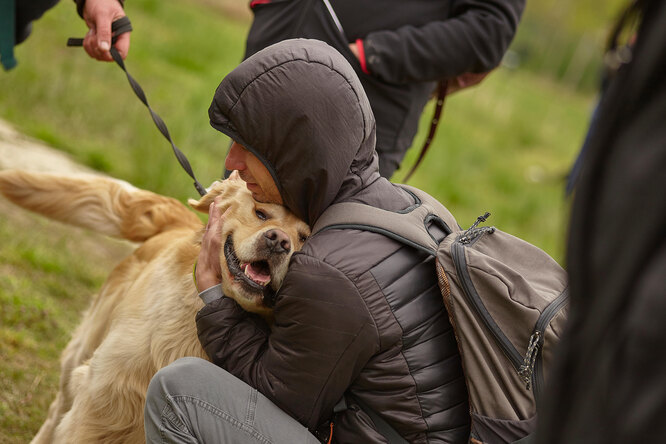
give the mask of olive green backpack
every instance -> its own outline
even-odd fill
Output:
[[[450,212],[433,197],[413,187],[401,186],[416,198],[417,204],[407,212],[395,213],[357,203],[334,204],[326,210],[313,227],[313,234],[327,229],[353,229],[377,232],[428,253],[436,257],[436,271],[443,300],[457,339],[469,394],[471,421],[470,442],[486,444],[528,442],[536,425],[538,401],[553,357],[553,351],[564,326],[568,304],[567,275],[561,266],[542,250],[518,238],[492,227],[478,226],[489,214],[480,217],[470,229],[462,230]],[[448,234],[439,244],[427,229],[435,223]],[[378,416],[373,411],[371,415],[379,431],[389,425],[380,426]]]

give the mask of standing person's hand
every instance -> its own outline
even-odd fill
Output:
[[[464,73],[460,75],[449,80],[447,91],[447,96],[453,93],[472,86],[476,85],[482,81],[491,71],[483,73]]]
[[[84,38],[83,46],[86,52],[93,58],[102,61],[113,61],[112,57],[110,53],[112,34],[111,28],[112,22],[126,15],[121,4],[118,0],[86,0],[83,10],[83,17],[89,29],[89,31]],[[130,32],[119,35],[114,46],[118,51],[122,58],[125,59],[129,51],[130,43]]]

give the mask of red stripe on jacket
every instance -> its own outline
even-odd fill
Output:
[[[271,0],[252,0],[250,3],[250,8],[252,9],[258,5],[266,4],[271,3]]]
[[[359,60],[361,67],[361,68],[364,73],[369,75],[370,73],[368,69],[365,54],[363,43],[363,39],[357,39],[355,43],[357,47]]]

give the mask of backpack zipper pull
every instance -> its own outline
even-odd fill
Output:
[[[518,374],[526,385],[526,389],[530,390],[532,376],[536,359],[539,349],[541,337],[541,331],[536,331],[531,335],[527,351],[523,363],[519,369]]]
[[[473,230],[481,223],[486,221],[490,215],[489,211],[484,213],[486,214],[480,215],[482,216],[477,217],[476,221],[464,232],[462,236],[460,236],[459,241],[464,244],[471,242],[471,235]]]
[[[473,224],[467,231],[469,231],[475,228],[481,223],[486,221],[490,215],[490,213],[488,212],[484,212],[486,213],[480,216],[479,216]]]

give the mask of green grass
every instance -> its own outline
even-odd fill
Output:
[[[519,70],[499,69],[478,87],[447,98],[442,121],[431,150],[410,183],[434,195],[452,210],[461,225],[468,226],[485,210],[493,213],[489,223],[532,242],[563,262],[568,205],[563,193],[563,180],[583,138],[595,96],[557,82],[556,70],[547,66],[548,76],[539,75],[545,67],[528,58]],[[23,131],[71,154],[77,161],[143,188],[183,200],[197,195],[188,176],[182,170],[146,110],[132,92],[122,71],[115,65],[91,61],[80,48],[65,48],[66,38],[85,34],[86,30],[70,2],[62,2],[35,24],[33,35],[15,51],[20,65],[10,73],[0,73],[0,115]],[[0,443],[26,443],[40,426],[58,385],[58,357],[87,304],[116,262],[127,252],[129,247],[82,230],[47,221],[19,210],[0,199],[0,361]],[[131,74],[142,84],[152,108],[165,119],[175,143],[187,154],[200,181],[206,186],[220,175],[229,140],[209,126],[207,110],[218,82],[242,59],[248,16],[234,2],[133,0],[126,5],[134,26],[131,51],[126,63]],[[552,13],[555,3],[530,3],[515,46],[523,56],[531,51],[547,59],[546,42],[553,42],[553,53],[562,52],[562,39],[576,41],[577,36],[588,31],[580,21],[594,22],[594,36],[604,22],[592,2],[564,2],[569,9],[581,8],[581,18],[545,26],[543,18]],[[420,147],[432,113],[431,103],[423,116],[415,147]],[[400,182],[417,154],[418,148],[410,151],[402,169],[394,178]],[[556,28],[567,35],[557,36],[546,31]],[[607,5],[607,13],[618,6],[615,0]]]
[[[608,0],[601,2],[594,0],[548,0],[528,1],[512,49],[520,61],[522,69],[550,77],[582,91],[595,91],[598,85],[599,68],[608,33],[619,13],[628,2],[627,0]]]
[[[65,48],[67,37],[84,35],[85,26],[69,4],[61,3],[35,24],[33,35],[16,50],[19,67],[8,73],[3,73],[0,101],[0,116],[16,124],[20,129],[72,154],[77,160],[91,167],[128,180],[141,187],[184,198],[191,194],[191,186],[171,152],[171,148],[155,127],[147,110],[134,95],[122,71],[113,63],[97,63],[86,56],[82,48]],[[220,175],[228,142],[208,125],[207,109],[218,83],[242,58],[246,24],[225,19],[221,11],[189,2],[135,1],[128,10],[134,25],[131,53],[126,63],[129,71],[143,87],[151,105],[167,124],[174,141],[191,158],[198,176],[207,184]]]
[[[452,96],[445,105],[443,118],[436,138],[421,166],[410,183],[431,193],[450,208],[462,226],[469,226],[484,210],[493,213],[489,222],[542,248],[562,262],[564,251],[563,247],[568,207],[564,194],[564,181],[586,130],[591,102],[589,97],[581,95],[550,81],[537,78],[527,72],[500,70],[490,76],[481,87]],[[415,144],[419,148],[410,151],[402,169],[406,171],[412,165],[428,128],[432,109],[431,103],[421,123],[420,135]],[[394,177],[401,180],[405,173],[398,170]]]

